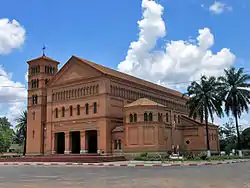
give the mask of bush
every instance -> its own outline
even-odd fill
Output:
[[[198,158],[200,158],[202,160],[206,160],[207,158],[207,153],[206,152],[202,152],[198,154]]]
[[[237,159],[241,159],[241,157],[237,156],[212,156],[208,159],[211,160],[230,160]]]
[[[185,159],[190,160],[194,159],[194,154],[191,152],[183,152],[182,155]]]
[[[140,155],[140,156],[135,157],[134,160],[143,161],[164,161],[168,159],[169,155],[168,153],[160,154],[150,155],[147,153],[143,153],[141,154]]]
[[[148,157],[148,153],[142,153],[141,152],[140,157]]]

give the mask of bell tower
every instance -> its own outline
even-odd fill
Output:
[[[27,136],[26,155],[43,155],[46,149],[45,141],[46,137],[46,119],[47,97],[47,84],[52,77],[56,74],[58,70],[58,64],[60,63],[46,56],[43,50],[43,55],[35,59],[27,61],[28,65],[28,99],[27,122]]]

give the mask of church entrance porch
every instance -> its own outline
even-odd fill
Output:
[[[56,133],[56,153],[59,154],[64,154],[65,146],[65,136],[64,132],[59,132],[61,133]]]
[[[88,153],[97,153],[98,148],[98,144],[97,137],[98,139],[97,130],[89,130],[91,131],[86,131],[87,143]]]
[[[70,132],[71,144],[71,153],[74,154],[80,154],[81,147],[80,142],[80,138],[81,140],[80,135],[80,131],[73,131],[75,132]]]

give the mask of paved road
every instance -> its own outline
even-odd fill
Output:
[[[0,166],[0,188],[22,188],[26,187],[35,188],[46,188],[50,187],[57,188],[84,188],[82,187],[91,188],[141,188],[210,188],[239,188],[250,187],[250,163],[240,163],[238,164],[212,166],[188,167],[169,167],[165,168],[157,167],[154,168],[144,167],[129,168],[125,167],[66,167],[52,167],[30,166],[18,166],[13,167],[7,166]]]

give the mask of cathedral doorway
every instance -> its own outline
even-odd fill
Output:
[[[86,131],[86,133],[88,141],[87,144],[88,142],[88,153],[97,153],[97,130],[92,130],[90,131]]]
[[[81,148],[80,143],[80,131],[73,131],[75,132],[70,132],[71,136],[71,149],[72,149],[71,153],[74,154],[80,154],[80,146]]]
[[[64,154],[65,146],[65,136],[64,132],[59,132],[61,133],[56,133],[56,153],[59,154]]]

